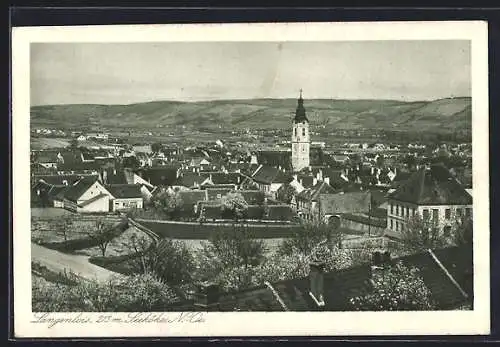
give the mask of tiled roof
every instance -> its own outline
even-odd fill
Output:
[[[311,147],[310,150],[310,165],[313,166],[321,166],[325,165],[325,157],[323,151],[321,147]]]
[[[48,193],[49,193],[49,198],[59,200],[63,200],[64,198],[65,193],[69,188],[69,186],[61,185],[57,185],[59,186],[52,186]]]
[[[63,185],[65,180],[66,181],[68,185],[72,185],[83,177],[88,176],[92,176],[96,178],[97,180],[98,175],[36,175],[35,178],[38,182],[38,180],[42,180],[48,184],[55,185]]]
[[[200,185],[209,177],[209,175],[204,173],[200,174],[201,173],[194,173],[186,172],[179,176],[176,181],[175,184],[181,186],[188,187],[188,188]]]
[[[141,169],[137,171],[138,175],[155,186],[170,186],[174,184],[176,180],[177,172],[178,167],[169,165],[159,166],[152,167],[145,169]]]
[[[142,186],[138,184],[113,184],[109,185],[105,185],[105,187],[112,195],[115,199],[138,198],[142,198],[141,188]]]
[[[101,193],[96,196],[89,199],[83,202],[78,205],[80,207],[84,207],[90,204],[103,198],[108,197],[108,195],[103,193]]]
[[[457,288],[428,251],[420,254],[413,255],[403,258],[403,262],[409,265],[418,267],[425,283],[432,293],[433,299],[438,302],[439,306],[443,309],[451,309],[462,303],[466,300],[461,291]],[[472,249],[469,247],[454,247],[440,250],[433,252],[437,258],[441,263],[470,298],[473,296],[472,283],[472,274],[473,268]]]
[[[308,277],[276,282],[245,290],[222,294],[219,299],[218,311],[317,311],[318,307],[309,294],[310,288],[310,282]],[[370,264],[324,273],[323,292],[325,306],[320,309],[324,311],[348,311],[352,310],[350,299],[370,290],[371,269]],[[423,280],[430,290],[431,294],[439,309],[453,309],[462,304],[467,300],[429,252],[422,253],[397,259],[402,261],[405,265],[418,267]],[[439,262],[445,266],[446,270],[467,294],[472,298],[472,291],[471,282],[473,265],[470,247],[454,247],[434,252]],[[166,309],[173,312],[177,310],[188,311],[197,310],[192,299],[174,304]]]
[[[370,192],[352,192],[354,193],[332,194],[320,194],[319,199],[320,209],[322,214],[331,214],[354,213],[365,213],[370,211],[370,202],[371,196]]]
[[[254,181],[265,184],[278,183],[287,183],[291,180],[291,176],[287,173],[274,167],[268,166],[263,164],[255,173],[252,177]]]
[[[65,198],[71,201],[76,202],[93,184],[97,182],[97,177],[95,176],[88,176],[81,179],[71,186],[68,189],[65,193]]]
[[[404,183],[399,186],[389,197],[396,200],[413,203],[420,205],[440,205],[444,204],[455,205],[465,205],[472,204],[472,198],[459,183],[452,176],[448,170],[444,166],[438,165],[434,165],[429,168],[424,168],[416,172]]]
[[[316,183],[316,185],[308,189],[303,190],[302,192],[298,194],[297,198],[303,201],[316,201],[320,195],[321,194],[333,194],[337,192],[329,185],[325,182],[324,181],[320,181]]]
[[[243,179],[239,173],[230,173],[218,172],[214,172],[210,174],[212,179],[212,182],[217,185],[220,184],[240,184]]]
[[[291,155],[291,151],[259,151],[257,154],[257,160],[259,164],[276,167],[280,166],[285,169],[290,170],[292,167]]]
[[[106,178],[106,184],[127,184],[127,178],[123,169],[119,170],[116,170],[112,168],[108,168],[105,170],[107,175]]]

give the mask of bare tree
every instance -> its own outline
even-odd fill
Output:
[[[89,237],[96,241],[99,248],[101,252],[103,257],[105,256],[107,248],[113,237],[113,231],[102,219],[98,219],[95,224],[95,227],[88,233]]]
[[[65,242],[68,240],[68,235],[69,231],[73,224],[73,222],[70,215],[66,215],[61,218],[61,219],[59,223],[57,224],[56,229],[57,234],[62,236]]]

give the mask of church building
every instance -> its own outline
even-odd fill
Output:
[[[294,172],[298,172],[306,168],[310,167],[310,147],[309,122],[306,116],[306,112],[303,104],[302,91],[301,89],[298,103],[293,121],[292,146],[292,166]]]

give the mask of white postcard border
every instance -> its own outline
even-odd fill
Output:
[[[421,335],[463,334],[468,335],[488,334],[490,329],[489,240],[489,215],[488,70],[487,23],[479,21],[446,22],[308,23],[168,25],[47,27],[12,28],[12,66],[13,206],[14,331],[16,337],[139,337],[162,336],[250,336]],[[423,312],[330,312],[308,313],[289,312],[257,313],[208,313],[203,315],[204,322],[140,323],[96,323],[99,313],[80,313],[80,319],[89,318],[90,323],[60,323],[50,328],[45,324],[32,323],[34,316],[31,310],[30,213],[29,161],[30,143],[30,81],[29,70],[30,62],[29,45],[33,42],[118,42],[211,41],[362,41],[367,40],[471,40],[473,139],[474,244],[475,299],[473,311]],[[78,314],[52,313],[51,317],[77,318]],[[162,316],[168,320],[175,320],[176,313],[167,313]],[[127,317],[128,313],[109,313],[113,317]]]

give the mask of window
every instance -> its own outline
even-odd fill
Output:
[[[293,132],[294,136],[296,136],[296,129],[295,127]]]
[[[446,210],[445,208],[445,219],[450,219],[451,217],[451,209],[447,208]]]
[[[424,220],[429,218],[429,211],[428,209],[424,209],[423,212],[423,218]]]
[[[456,211],[456,213],[458,217],[462,217],[462,209],[461,208],[457,208]]]
[[[393,210],[394,206],[393,204],[390,204],[390,213],[393,214],[394,212],[394,208]],[[391,228],[392,230],[392,225]]]
[[[409,207],[406,207],[406,217],[409,217]]]
[[[439,211],[438,209],[433,209],[432,212],[432,217],[434,221],[438,221]]]
[[[390,219],[390,227],[391,231],[393,228],[393,221],[394,220]]]
[[[399,215],[399,207],[400,206],[396,205],[396,215]]]
[[[302,135],[305,136],[306,135],[305,130],[305,128],[303,128],[302,131]]]

